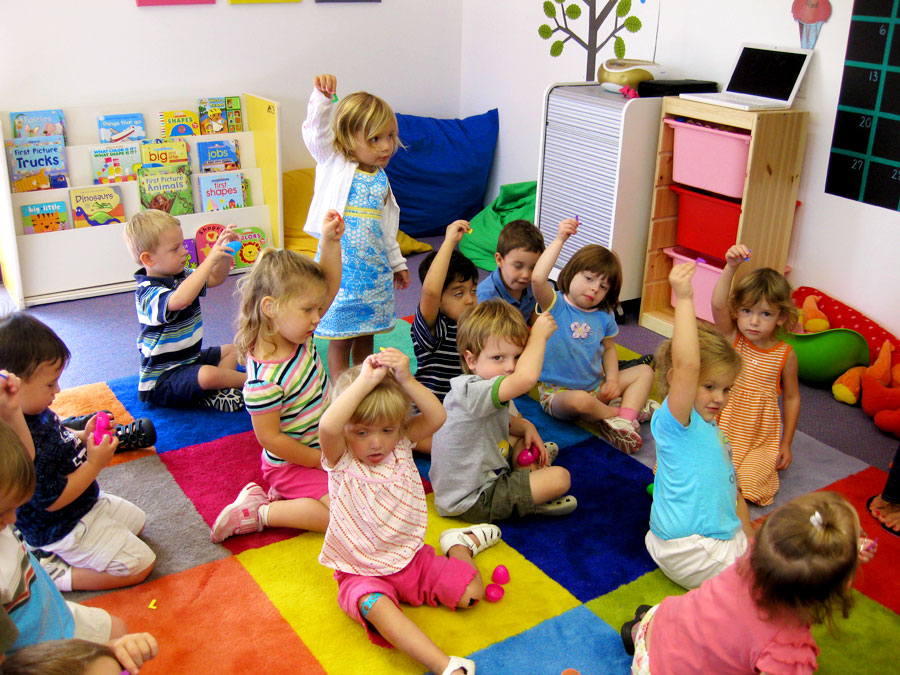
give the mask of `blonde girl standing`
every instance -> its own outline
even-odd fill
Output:
[[[373,334],[390,331],[395,324],[394,287],[403,289],[409,286],[409,275],[397,241],[399,210],[384,169],[399,146],[396,117],[388,104],[371,94],[359,92],[348,95],[335,105],[337,85],[335,75],[316,75],[302,132],[307,147],[317,163],[314,195],[311,203],[305,231],[318,238],[323,215],[329,209],[336,209],[346,221],[346,234],[342,241],[343,270],[341,287],[332,306],[317,328],[317,336],[330,340],[327,358],[330,376],[335,379],[352,362],[359,364],[373,351]]]
[[[326,213],[322,227],[321,266],[304,256],[288,250],[266,249],[256,262],[252,271],[238,282],[241,304],[235,343],[242,362],[246,362],[247,376],[243,394],[257,440],[262,445],[261,464],[263,476],[270,486],[268,494],[253,481],[245,486],[234,501],[222,510],[211,529],[211,541],[219,542],[232,535],[259,531],[266,527],[287,527],[324,532],[327,526],[329,501],[327,475],[321,466],[318,426],[324,407],[329,380],[313,343],[313,333],[340,286],[342,224],[339,214],[333,210]]]
[[[792,460],[791,444],[798,422],[800,406],[797,358],[792,348],[780,339],[780,332],[796,324],[797,312],[791,299],[791,288],[784,276],[771,268],[757,269],[744,276],[729,293],[736,270],[751,254],[744,245],[734,245],[726,252],[726,266],[715,287],[712,298],[712,309],[716,327],[733,345],[744,361],[744,368],[735,382],[729,402],[721,412],[717,422],[731,444],[739,489],[744,498],[761,506],[772,504],[780,485],[778,471],[789,467]],[[782,395],[783,421],[778,401]]]
[[[532,286],[540,311],[550,313],[560,328],[548,340],[539,386],[540,402],[545,411],[554,417],[600,424],[600,430],[615,447],[629,454],[637,451],[642,443],[638,424],[649,420],[658,404],[648,401],[654,378],[653,368],[643,363],[620,372],[614,338],[619,333],[613,312],[617,306],[622,277],[621,266],[615,254],[600,245],[588,245],[577,252],[564,267],[557,281],[559,290],[555,292],[549,281],[549,275],[567,239],[577,232],[578,222],[572,218],[559,222],[557,236],[541,255],[533,271]]]

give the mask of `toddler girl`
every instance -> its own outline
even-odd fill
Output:
[[[737,377],[729,402],[719,414],[718,424],[731,443],[739,490],[744,498],[762,506],[771,504],[780,484],[778,472],[792,464],[791,443],[798,421],[800,405],[797,358],[792,348],[780,339],[779,334],[783,329],[792,329],[798,314],[791,299],[791,289],[785,277],[771,268],[756,269],[741,278],[729,294],[733,278],[738,268],[751,254],[744,245],[734,245],[726,252],[726,266],[716,284],[712,298],[712,309],[717,329],[732,343],[744,361],[745,367]],[[783,425],[778,400],[782,393]]]
[[[634,620],[622,626],[622,639],[628,652],[634,654],[632,674],[701,673],[769,674],[773,675],[811,673],[816,669],[819,650],[810,631],[811,624],[825,624],[834,630],[833,612],[838,611],[847,618],[852,602],[851,587],[859,561],[868,561],[874,554],[875,544],[861,535],[857,513],[843,497],[831,492],[817,492],[798,497],[773,512],[762,525],[751,551],[716,577],[683,596],[669,597],[655,607],[639,606]]]
[[[532,280],[533,291],[540,310],[551,314],[560,328],[548,340],[539,386],[540,402],[546,413],[561,419],[599,423],[601,432],[614,446],[627,453],[635,453],[642,444],[638,423],[648,421],[659,404],[647,401],[653,382],[653,370],[649,365],[640,364],[620,372],[614,339],[619,331],[612,311],[617,307],[622,275],[620,264],[614,253],[599,245],[588,245],[577,252],[564,267],[557,281],[559,291],[554,291],[548,278],[566,240],[576,233],[578,224],[575,219],[565,219],[559,223],[557,236],[541,255],[534,269]]]
[[[667,396],[651,422],[651,429],[656,443],[657,465],[649,530],[645,538],[648,552],[667,577],[687,588],[693,588],[723,570],[745,552],[752,529],[746,504],[738,498],[727,442],[714,421],[726,402],[735,379],[741,368],[741,359],[724,337],[707,324],[698,327],[694,311],[691,280],[697,265],[688,263],[673,267],[668,279],[676,297],[673,338],[662,344],[657,354],[660,393]]]
[[[341,286],[334,303],[317,328],[317,335],[330,340],[327,358],[330,375],[335,378],[353,361],[358,364],[373,350],[373,334],[390,331],[395,323],[393,285],[404,290],[409,284],[409,275],[396,238],[399,225],[399,208],[393,196],[384,168],[399,146],[396,117],[388,104],[371,94],[360,92],[348,95],[335,106],[336,77],[325,74],[316,77],[302,130],[304,141],[317,164],[314,194],[304,230],[318,238],[322,216],[327,209],[338,209],[346,222],[346,235],[342,242],[344,268]]]
[[[320,421],[320,440],[332,498],[330,520],[319,562],[335,570],[339,605],[352,618],[364,626],[374,644],[389,647],[393,645],[439,675],[475,674],[474,662],[446,654],[399,609],[399,602],[436,606],[438,602],[452,609],[469,607],[484,596],[482,580],[472,557],[500,540],[500,528],[485,524],[445,530],[440,536],[441,556],[423,542],[427,524],[427,509],[422,482],[411,455],[415,442],[430,437],[442,424],[446,416],[439,400],[410,374],[408,357],[391,347],[366,358],[362,365],[344,372],[335,384],[330,404]],[[413,402],[420,414],[410,415]]]
[[[313,342],[313,333],[340,285],[341,264],[339,243],[343,228],[339,214],[334,210],[327,212],[322,229],[321,266],[304,256],[288,250],[265,249],[252,270],[237,283],[241,301],[235,345],[242,361],[246,361],[247,377],[243,394],[257,440],[263,447],[261,458],[263,476],[270,486],[268,495],[255,483],[246,484],[233,503],[224,508],[212,526],[211,541],[220,542],[231,535],[260,531],[264,526],[287,527],[324,532],[327,526],[329,503],[327,477],[322,467],[317,424],[323,411],[328,379]]]

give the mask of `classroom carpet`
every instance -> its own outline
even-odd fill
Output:
[[[424,668],[401,653],[371,645],[362,629],[339,610],[332,572],[317,563],[323,535],[278,528],[231,538],[219,545],[209,542],[209,528],[221,508],[251,479],[262,484],[258,446],[246,412],[163,409],[138,402],[136,376],[61,391],[53,407],[62,416],[108,408],[120,423],[141,416],[151,416],[160,435],[155,450],[123,453],[99,476],[102,488],[138,504],[149,516],[143,536],[159,557],[149,580],[135,587],[101,594],[74,593],[68,598],[103,608],[124,619],[132,631],[151,631],[160,642],[159,656],[141,669],[145,675],[284,672],[368,675],[424,672]],[[651,501],[646,488],[652,480],[652,442],[647,424],[642,431],[647,445],[636,457],[625,456],[586,429],[546,417],[535,400],[526,396],[516,400],[517,409],[536,424],[543,437],[561,445],[557,463],[570,469],[579,507],[564,518],[537,517],[502,523],[503,541],[475,558],[486,584],[498,563],[511,571],[503,600],[455,612],[441,606],[404,609],[448,653],[474,658],[480,673],[558,675],[568,668],[583,674],[628,674],[630,665],[617,632],[639,604],[653,604],[684,591],[664,577],[643,548]],[[801,438],[811,452],[820,452],[824,471],[817,480],[786,476],[778,502],[811,489],[832,489],[844,495],[858,510],[864,531],[879,539],[876,559],[862,567],[854,585],[856,604],[849,619],[838,619],[836,636],[819,626],[813,630],[821,651],[819,673],[887,673],[897,669],[893,647],[900,632],[900,591],[895,572],[900,562],[900,538],[885,532],[866,510],[865,501],[882,489],[887,474],[822,444]],[[460,522],[437,516],[427,479],[428,459],[417,459],[428,494],[429,526],[426,542],[437,547],[439,532]],[[376,337],[376,346],[397,346],[411,354],[408,322],[399,322],[393,332]]]

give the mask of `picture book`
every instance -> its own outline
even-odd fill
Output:
[[[221,224],[213,223],[202,225],[197,231],[195,237],[198,264],[203,262],[210,250],[217,240],[224,228]]]
[[[71,229],[72,225],[69,221],[67,207],[65,201],[54,201],[45,203],[22,205],[21,209],[24,234],[30,234],[59,231],[65,229]]]
[[[185,265],[185,269],[196,269],[199,264],[197,253],[196,240],[188,238],[189,239],[184,239],[183,244],[188,254],[188,259]]]
[[[160,142],[153,141],[146,143],[142,143],[140,147],[141,160],[144,165],[163,166],[189,162],[188,148],[185,141],[176,139],[167,139]]]
[[[241,173],[220,173],[200,174],[198,178],[199,202],[201,210],[205,212],[239,208],[243,208],[244,204]]]
[[[186,163],[163,166],[142,166],[137,170],[139,194],[142,206],[146,209],[158,209],[169,213],[174,216],[193,213],[190,166]]]
[[[163,111],[159,114],[161,133],[161,137],[166,138],[177,136],[184,136],[199,135],[199,124],[197,112],[182,110],[180,111]]]
[[[200,134],[233,133],[243,131],[240,96],[200,98],[198,102],[200,129]]]
[[[146,138],[146,132],[143,113],[125,113],[123,114],[98,115],[98,122],[99,140],[103,143],[113,143],[137,141]]]
[[[69,194],[74,223],[75,228],[106,225],[112,223],[125,222],[125,216],[120,187],[115,185],[105,185],[101,186],[70,189]]]
[[[64,140],[61,134],[36,138],[14,138],[6,141],[6,146],[12,192],[26,192],[35,190],[68,187],[68,181]]]
[[[267,243],[265,233],[262,229],[255,227],[248,227],[244,228],[239,228],[235,231],[242,246],[235,258],[235,267],[240,268],[252,266]]]
[[[137,180],[136,171],[141,162],[141,155],[138,143],[121,143],[119,144],[108,144],[90,147],[91,172],[93,183],[102,184]]]
[[[61,109],[18,112],[10,112],[13,138],[30,138],[42,136],[62,136],[64,143],[66,135],[64,114]]]
[[[236,170],[240,168],[240,157],[238,141],[223,139],[212,141],[197,141],[197,151],[199,163],[202,172],[216,172]]]

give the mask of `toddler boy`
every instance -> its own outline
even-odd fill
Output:
[[[460,324],[456,342],[465,373],[451,380],[451,389],[443,401],[448,418],[432,439],[430,479],[435,493],[435,506],[440,515],[458,517],[470,522],[491,522],[515,515],[526,516],[531,514],[566,515],[576,508],[575,497],[566,494],[571,482],[569,471],[564,468],[549,465],[558,450],[552,443],[544,444],[533,424],[524,418],[510,415],[508,404],[510,400],[531,390],[538,381],[547,340],[557,327],[549,313],[539,316],[530,332],[524,320],[515,308],[502,300],[489,300],[465,315]],[[519,467],[516,460],[520,451],[533,445],[539,450],[539,458],[527,467]]]
[[[34,469],[37,479],[31,498],[17,509],[18,528],[30,549],[34,550],[59,590],[105,590],[139,583],[149,575],[155,562],[155,553],[137,536],[144,527],[146,517],[143,511],[126,500],[100,491],[96,478],[112,459],[119,439],[105,436],[99,445],[92,439],[96,419],[90,420],[83,431],[74,431],[63,427],[55,413],[49,408],[59,390],[58,380],[71,355],[68,348],[48,326],[24,312],[17,312],[0,319],[0,367],[20,377],[17,398],[34,447]]]
[[[424,259],[419,268],[419,275],[422,282],[422,295],[416,312],[411,334],[417,365],[416,378],[442,401],[450,388],[450,380],[462,373],[456,341],[458,319],[463,313],[476,305],[475,289],[479,275],[474,264],[455,248],[469,228],[468,221],[458,220],[447,227],[444,241],[438,250]]]
[[[183,406],[198,404],[225,411],[239,410],[244,406],[241,390],[247,375],[237,371],[237,355],[233,344],[202,349],[202,319],[199,296],[204,295],[206,288],[218,286],[225,281],[231,267],[232,251],[225,244],[236,239],[233,225],[228,225],[194,271],[184,269],[188,258],[179,221],[166,212],[151,209],[135,214],[124,229],[125,242],[135,261],[142,266],[134,275],[137,282],[135,296],[137,315],[142,330],[136,343],[141,354],[139,384],[139,399],[163,406]]]
[[[534,323],[536,302],[531,286],[531,278],[534,267],[545,247],[543,236],[538,228],[527,220],[517,219],[505,225],[499,234],[495,256],[497,268],[477,286],[477,301],[482,302],[495,298],[504,300],[512,305],[520,312],[527,323]]]

